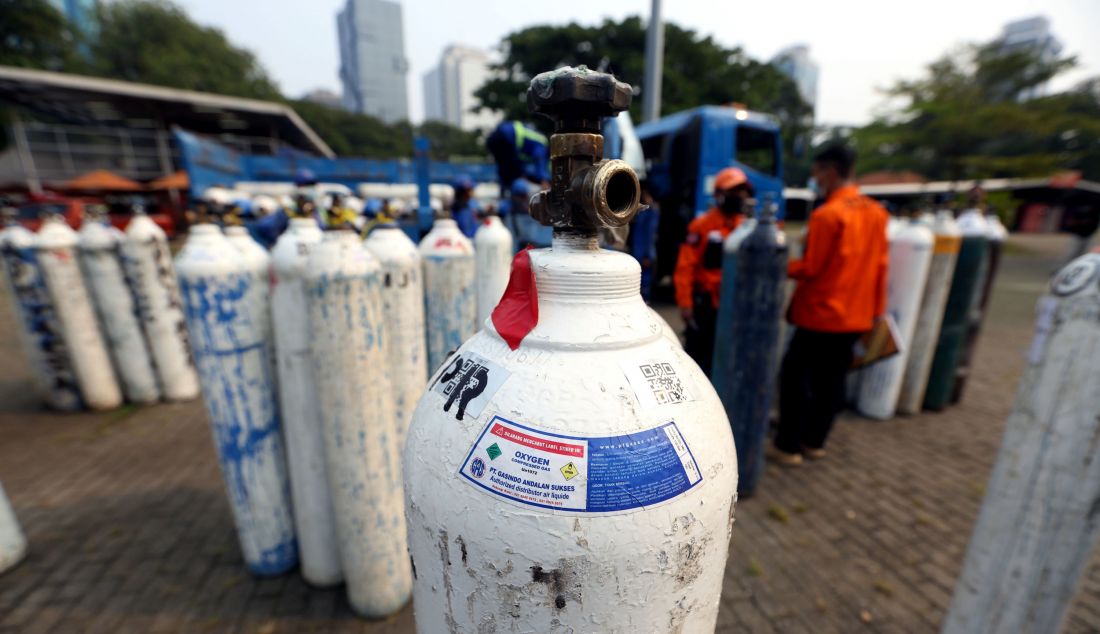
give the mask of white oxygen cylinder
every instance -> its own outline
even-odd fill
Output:
[[[444,361],[448,355],[477,331],[476,268],[473,244],[461,233],[454,219],[440,218],[435,220],[433,227],[420,242],[419,249],[423,261],[428,372],[433,373]]]
[[[861,368],[848,372],[845,378],[845,402],[850,406],[858,409],[858,402],[863,391],[862,384],[865,373],[868,368]],[[888,248],[892,248],[894,238],[902,228],[903,224],[895,216],[890,216],[886,228]]]
[[[655,310],[650,307],[650,312],[655,321],[654,321],[662,336],[674,343],[682,348],[682,343],[680,338],[667,321]]]
[[[105,341],[101,333],[93,307],[81,273],[76,251],[78,235],[57,215],[46,218],[36,238],[39,262],[57,316],[61,336],[65,339],[84,404],[91,409],[112,409],[122,404],[122,394],[115,376]]]
[[[398,425],[398,447],[403,448],[413,410],[427,383],[427,375],[423,281],[421,257],[416,245],[396,224],[386,223],[376,227],[364,242],[365,246],[381,265],[383,277],[383,298],[388,341],[389,360],[387,364],[387,372],[394,397],[394,415]]]
[[[409,599],[413,574],[407,553],[404,510],[402,504],[402,474],[397,422],[394,415],[393,395],[387,375],[388,325],[385,321],[382,269],[354,232],[341,229],[326,231],[323,241],[311,251],[307,269],[310,317],[314,335],[312,346],[313,367],[319,391],[330,486],[349,602],[356,613],[369,618],[379,618],[397,612]]]
[[[1096,518],[1100,493],[1100,462],[1097,458],[1097,440],[1100,436],[1100,321],[1100,254],[1090,253],[1071,261],[1054,276],[1046,293],[1038,300],[1034,335],[1026,355],[1027,364],[1018,386],[1014,405],[1005,425],[1003,437],[942,630],[943,634],[992,634],[1004,632],[1066,632],[1066,617],[1100,538],[1100,521]]]
[[[557,235],[552,248],[527,251],[537,287],[538,321],[514,347],[503,339],[492,319],[435,373],[414,414],[405,451],[409,546],[415,569],[414,602],[418,632],[600,632],[606,634],[652,632],[710,632],[715,629],[736,496],[737,464],[730,426],[720,400],[704,374],[677,343],[662,335],[661,325],[639,295],[640,266],[631,256],[599,249],[596,238]]]
[[[308,583],[320,587],[335,585],[343,578],[325,460],[324,437],[318,391],[314,378],[310,348],[315,333],[310,325],[305,278],[310,251],[320,243],[323,234],[313,218],[291,218],[287,229],[278,239],[271,252],[272,272],[271,312],[274,334],[281,420],[285,439],[295,523],[300,553],[302,575]]]
[[[185,322],[170,250],[165,233],[138,207],[126,228],[123,254],[129,280],[132,285],[142,326],[164,398],[176,401],[194,399],[199,393],[199,383],[188,340]]]
[[[13,568],[24,559],[27,551],[27,541],[2,486],[0,486],[0,575]]]
[[[250,570],[257,575],[277,575],[291,569],[298,562],[288,479],[268,342],[262,334],[270,314],[257,315],[250,291],[256,276],[247,269],[245,259],[214,224],[202,223],[192,227],[185,245],[176,258],[176,268],[188,328],[217,451],[244,559]]]
[[[226,239],[241,255],[246,272],[251,276],[253,282],[249,287],[247,300],[252,304],[252,312],[257,315],[255,326],[260,336],[267,344],[269,352],[268,358],[272,363],[272,375],[277,377],[274,368],[275,355],[271,319],[271,257],[265,248],[253,239],[245,227],[237,225],[223,228]],[[277,392],[277,380],[273,387]]]
[[[513,253],[513,237],[497,215],[489,215],[478,228],[473,239],[476,258],[477,292],[477,323],[479,327],[484,323],[498,303],[508,283]]]
[[[122,251],[123,234],[101,218],[86,218],[79,232],[79,251],[86,282],[106,338],[122,390],[127,400],[136,403],[154,403],[161,397],[156,375],[137,313],[133,292],[125,273]]]
[[[936,215],[932,228],[934,235],[933,254],[918,314],[896,409],[900,414],[915,414],[921,410],[936,347],[962,238],[962,234],[949,210],[940,210]]]
[[[3,258],[3,268],[10,295],[15,305],[15,318],[19,324],[19,330],[25,352],[39,393],[48,406],[59,411],[76,411],[82,408],[81,396],[66,343],[61,335],[56,310],[46,286],[36,252],[34,234],[13,221],[0,234],[0,252]]]
[[[995,213],[988,213],[985,217],[988,226],[989,234],[989,238],[991,242],[1005,242],[1009,236],[1009,232],[1000,219]]]
[[[908,356],[912,348],[912,341],[932,259],[932,253],[935,239],[932,230],[914,221],[900,226],[891,241],[887,287],[887,312],[894,320],[902,337],[900,353],[862,370],[856,407],[862,415],[884,421],[894,416]]]

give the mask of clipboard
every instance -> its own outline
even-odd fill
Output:
[[[875,322],[871,330],[863,334],[856,342],[853,347],[853,355],[852,370],[861,369],[890,358],[900,353],[904,347],[904,342],[895,320],[891,314],[887,313]]]

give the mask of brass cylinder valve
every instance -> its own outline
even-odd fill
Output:
[[[641,186],[636,174],[626,162],[615,159],[603,160],[602,118],[616,115],[629,107],[632,96],[631,87],[608,74],[590,71],[584,66],[563,68],[539,74],[531,81],[527,94],[528,110],[554,120],[555,130],[550,138],[551,188],[533,195],[530,207],[531,216],[545,225],[588,233],[604,228],[625,226],[640,210]]]

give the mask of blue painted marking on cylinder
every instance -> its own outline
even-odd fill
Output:
[[[728,415],[735,440],[739,469],[738,493],[747,496],[753,493],[763,472],[765,445],[775,380],[779,326],[783,302],[783,283],[786,277],[787,247],[771,218],[762,218],[756,228],[744,238],[735,256],[729,266],[734,275],[726,280],[727,262],[723,261],[723,276],[716,336],[715,367],[722,367],[721,376],[714,376],[714,384]],[[720,309],[728,298],[725,315]]]
[[[24,327],[32,340],[32,344],[41,354],[39,371],[47,378],[49,392],[47,396],[53,407],[66,410],[78,410],[84,406],[72,365],[70,353],[60,332],[60,327],[35,250],[31,248],[18,248],[5,245],[2,251],[5,271],[9,280]]]
[[[231,275],[217,278],[179,278],[186,320],[191,333],[196,362],[210,418],[219,460],[250,571],[262,575],[281,574],[297,564],[297,546],[291,516],[289,482],[282,443],[269,347],[254,330],[246,298],[252,282],[248,275]],[[265,505],[274,502],[269,514],[260,517],[252,507],[253,488],[264,489]],[[249,554],[245,542],[257,541],[266,535],[274,538],[256,546],[256,552]],[[262,532],[257,532],[257,523],[268,524]]]
[[[734,343],[733,330],[737,315],[734,306],[734,297],[736,285],[738,255],[736,250],[731,252],[723,251],[719,297],[719,305],[716,320],[714,351],[711,373],[712,384],[721,392],[721,386],[727,385],[729,380],[730,364],[736,354],[733,350]]]

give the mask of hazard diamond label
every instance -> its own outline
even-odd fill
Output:
[[[495,443],[486,448],[486,452],[492,461],[501,455],[502,452],[497,443]]]
[[[567,481],[572,479],[578,475],[579,471],[573,463],[572,461],[567,463],[559,469]]]

